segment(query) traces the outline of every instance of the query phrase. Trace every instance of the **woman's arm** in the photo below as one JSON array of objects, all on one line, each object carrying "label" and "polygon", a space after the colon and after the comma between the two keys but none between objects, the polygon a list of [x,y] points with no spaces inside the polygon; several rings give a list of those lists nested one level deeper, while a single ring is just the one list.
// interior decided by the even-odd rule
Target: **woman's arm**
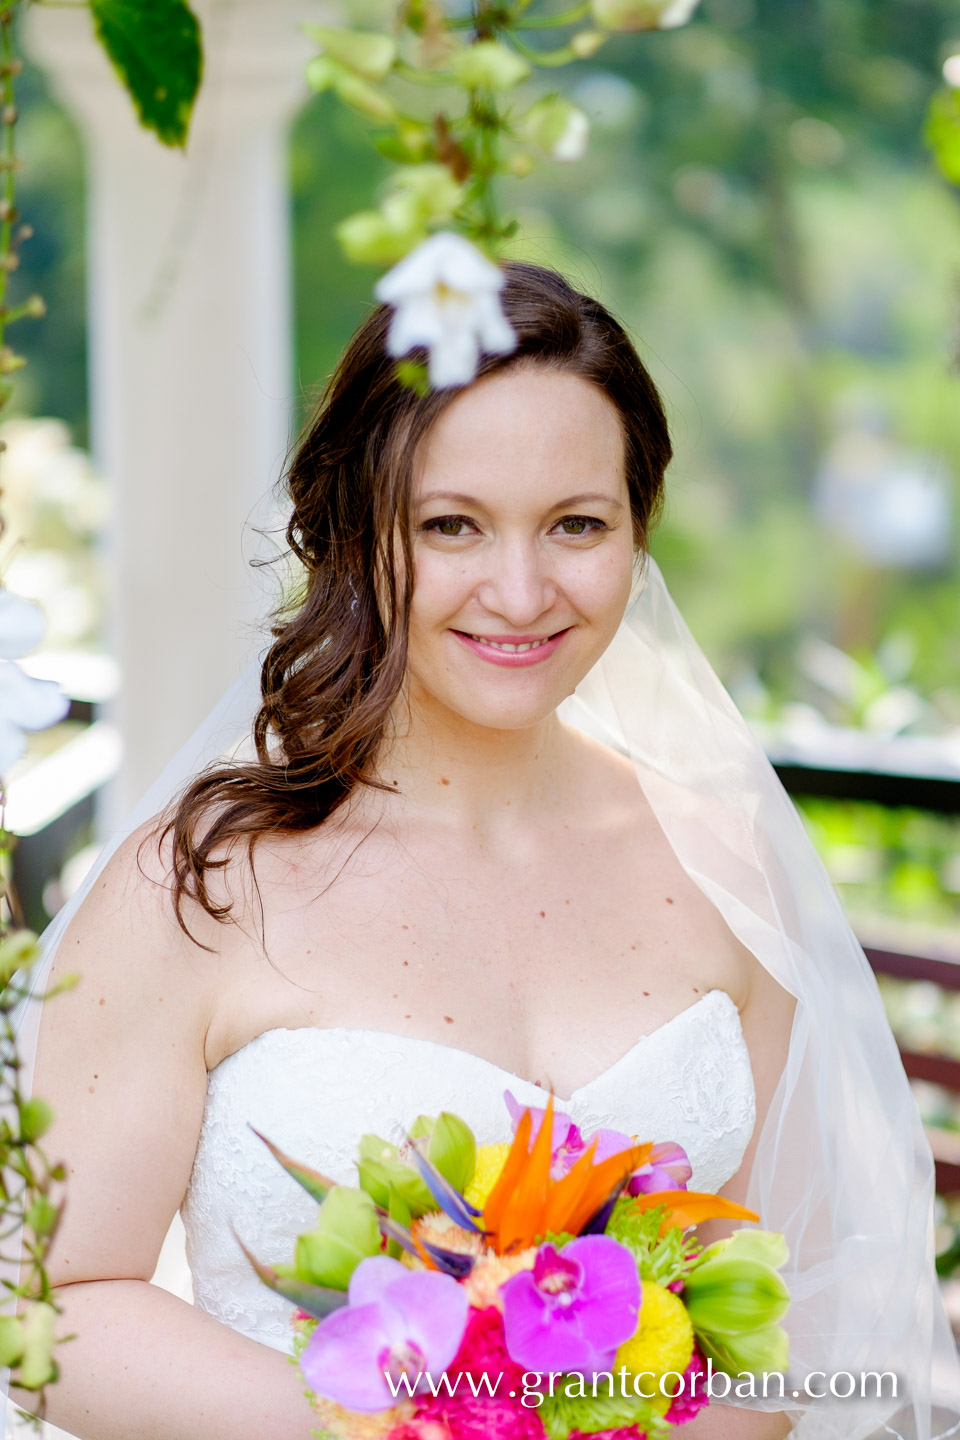
[{"label": "woman's arm", "polygon": [[[58,1299],[65,1309],[58,1332],[77,1336],[57,1349],[62,1375],[48,1390],[47,1419],[83,1440],[268,1440],[308,1440],[316,1425],[294,1365],[284,1355],[238,1333],[180,1299],[142,1279],[101,1279],[58,1287]],[[34,1397],[14,1389],[12,1396],[28,1412]]]},{"label": "woman's arm", "polygon": [[[78,912],[57,950],[54,973],[80,972],[77,989],[44,1006],[36,1067],[35,1090],[53,1105],[57,1119],[45,1143],[51,1156],[66,1160],[68,1203],[47,1266],[66,1311],[57,1333],[78,1335],[57,1350],[63,1377],[49,1389],[49,1419],[85,1440],[182,1440],[201,1433],[209,1440],[261,1440],[264,1435],[306,1440],[312,1421],[293,1367],[284,1356],[239,1334],[149,1283],[165,1235],[187,1186],[203,1117],[207,1083],[204,1044],[208,1025],[226,990],[219,957],[190,944],[174,921],[155,844],[144,846],[142,875],[136,859],[143,832],[138,832],[119,849]],[[217,947],[217,927],[212,922],[199,937]],[[30,1396],[14,1395],[28,1409]]]}]

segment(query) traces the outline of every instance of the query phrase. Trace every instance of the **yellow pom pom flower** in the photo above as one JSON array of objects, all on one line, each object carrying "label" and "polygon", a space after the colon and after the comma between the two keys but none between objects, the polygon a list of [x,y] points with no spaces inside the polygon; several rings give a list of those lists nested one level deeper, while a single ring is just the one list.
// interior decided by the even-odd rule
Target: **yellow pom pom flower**
[{"label": "yellow pom pom flower", "polygon": [[694,1342],[694,1332],[684,1304],[676,1294],[653,1281],[643,1281],[638,1328],[633,1338],[621,1344],[617,1352],[615,1369],[625,1366],[630,1374],[648,1372],[658,1377],[670,1372],[684,1373],[692,1357]]},{"label": "yellow pom pom flower", "polygon": [[482,1210],[491,1192],[499,1177],[511,1147],[509,1143],[482,1144],[477,1148],[476,1166],[473,1178],[464,1193],[465,1199],[472,1205]]}]

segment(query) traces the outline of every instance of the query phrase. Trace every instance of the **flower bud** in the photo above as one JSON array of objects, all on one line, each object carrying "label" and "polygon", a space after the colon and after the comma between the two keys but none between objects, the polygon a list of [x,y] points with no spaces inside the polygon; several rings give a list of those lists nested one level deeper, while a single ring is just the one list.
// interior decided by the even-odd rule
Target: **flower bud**
[{"label": "flower bud", "polygon": [[687,23],[700,0],[591,0],[592,13],[598,25],[608,31],[632,31],[677,28]]},{"label": "flower bud", "polygon": [[57,1371],[53,1358],[53,1350],[55,1341],[54,1328],[57,1313],[52,1306],[44,1302],[37,1302],[29,1307],[21,1321],[24,1345],[17,1378],[18,1384],[25,1389],[38,1390],[55,1378]]},{"label": "flower bud", "polygon": [[332,87],[337,79],[343,72],[343,68],[328,57],[321,55],[310,61],[307,67],[305,74],[308,85],[316,92],[321,93]]},{"label": "flower bud", "polygon": [[314,1229],[299,1236],[295,1245],[294,1266],[297,1279],[325,1287],[345,1290],[355,1269],[363,1258],[381,1253],[380,1233],[373,1201],[365,1191],[335,1185],[321,1205]]},{"label": "flower bud", "polygon": [[6,985],[20,968],[28,968],[36,962],[41,954],[36,934],[28,930],[17,930],[10,933],[0,941],[0,984]]},{"label": "flower bud", "polygon": [[323,56],[327,56],[365,80],[376,82],[383,80],[393,66],[397,53],[396,41],[390,36],[379,32],[349,31],[313,25],[304,27],[318,43]]},{"label": "flower bud", "polygon": [[28,1208],[24,1217],[26,1225],[39,1237],[49,1236],[55,1228],[59,1215],[58,1209],[45,1195],[39,1195]]},{"label": "flower bud", "polygon": [[522,151],[516,151],[508,157],[506,164],[509,173],[520,178],[524,178],[533,172],[536,164],[534,157]]},{"label": "flower bud", "polygon": [[397,117],[396,107],[389,98],[364,79],[344,69],[334,83],[335,91],[340,99],[358,112],[379,123],[390,123]]},{"label": "flower bud", "polygon": [[556,161],[571,161],[581,158],[586,151],[589,132],[589,120],[584,112],[561,96],[547,96],[535,103],[522,121],[522,135]]},{"label": "flower bud", "polygon": [[54,1120],[54,1112],[46,1102],[38,1098],[32,1098],[23,1102],[20,1107],[20,1124],[22,1138],[28,1142],[33,1143],[44,1135]]},{"label": "flower bud", "polygon": [[14,1366],[20,1359],[23,1353],[25,1340],[20,1320],[13,1316],[2,1316],[0,1320],[0,1367]]},{"label": "flower bud", "polygon": [[496,40],[482,40],[456,51],[452,66],[457,82],[470,89],[486,88],[499,91],[510,89],[528,77],[531,72],[529,64],[513,50]]},{"label": "flower bud", "polygon": [[404,192],[412,198],[423,220],[442,220],[450,217],[462,201],[464,190],[453,178],[445,164],[425,163],[418,165],[408,165],[401,168],[393,178],[394,191]]},{"label": "flower bud", "polygon": [[570,47],[576,57],[580,59],[587,59],[593,56],[606,41],[608,37],[604,32],[595,30],[586,30],[577,33],[570,39]]},{"label": "flower bud", "polygon": [[363,211],[348,217],[336,226],[335,233],[346,257],[352,262],[380,266],[393,264],[403,258],[423,237],[426,231],[415,225],[399,225],[394,218],[381,211]]}]

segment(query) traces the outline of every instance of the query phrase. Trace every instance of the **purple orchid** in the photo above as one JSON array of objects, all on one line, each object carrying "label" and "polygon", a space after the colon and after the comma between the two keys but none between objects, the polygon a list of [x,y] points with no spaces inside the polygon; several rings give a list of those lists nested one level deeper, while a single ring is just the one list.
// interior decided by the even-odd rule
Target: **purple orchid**
[{"label": "purple orchid", "polygon": [[439,1376],[455,1356],[466,1327],[469,1306],[465,1290],[449,1276],[428,1271],[413,1273],[388,1256],[374,1256],[361,1261],[350,1280],[347,1305],[320,1322],[300,1358],[301,1371],[313,1391],[353,1411],[366,1412],[384,1411],[425,1384],[424,1374]]},{"label": "purple orchid", "polygon": [[641,1282],[633,1255],[616,1241],[604,1235],[589,1235],[571,1241],[559,1251],[549,1242],[539,1248],[533,1269],[514,1274],[501,1288],[505,1340],[510,1357],[525,1368],[539,1373],[573,1371],[588,1375],[611,1370],[618,1346],[636,1333],[641,1297]]},{"label": "purple orchid", "polygon": [[685,1151],[675,1142],[665,1142],[654,1146],[646,1163],[633,1173],[626,1186],[626,1193],[632,1196],[663,1191],[685,1189],[692,1174],[692,1168]]},{"label": "purple orchid", "polygon": [[[612,1129],[598,1129],[585,1138],[570,1116],[556,1110],[553,1117],[551,1179],[559,1180],[571,1170],[585,1150],[595,1142],[594,1163],[598,1163],[636,1144],[635,1138]],[[626,1185],[626,1193],[633,1195],[671,1189],[684,1189],[693,1171],[681,1146],[671,1142],[654,1145],[647,1163],[636,1171]],[[525,1111],[529,1110],[532,1123],[530,1144],[535,1140],[545,1115],[545,1108],[523,1105],[506,1089],[504,1097],[510,1116],[514,1135]]]},{"label": "purple orchid", "polygon": [[[609,1157],[631,1147],[635,1142],[629,1135],[610,1129],[597,1129],[585,1140],[579,1128],[567,1114],[555,1110],[553,1118],[551,1178],[557,1181],[569,1172],[589,1145],[596,1141],[594,1162],[599,1163]],[[514,1135],[525,1111],[529,1109],[532,1124],[530,1144],[536,1139],[545,1114],[545,1108],[523,1105],[506,1089],[504,1097],[511,1119],[512,1128]]]}]

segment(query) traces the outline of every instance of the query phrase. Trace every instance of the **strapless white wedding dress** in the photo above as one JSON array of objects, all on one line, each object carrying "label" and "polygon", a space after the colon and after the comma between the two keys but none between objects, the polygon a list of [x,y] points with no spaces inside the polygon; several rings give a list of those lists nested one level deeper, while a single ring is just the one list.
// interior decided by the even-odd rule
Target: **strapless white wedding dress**
[{"label": "strapless white wedding dress", "polygon": [[[237,1245],[233,1231],[265,1263],[289,1261],[295,1236],[313,1224],[317,1205],[279,1166],[250,1128],[256,1127],[289,1154],[343,1183],[357,1183],[354,1162],[359,1136],[370,1131],[396,1142],[418,1114],[450,1109],[468,1122],[480,1143],[509,1140],[510,1124],[502,1093],[509,1088],[519,1101],[543,1106],[544,1090],[484,1059],[440,1043],[362,1029],[268,1029],[211,1071],[201,1136],[182,1210],[196,1304],[225,1324],[280,1351],[290,1348],[290,1306],[260,1283]],[[693,1170],[689,1188],[714,1192],[738,1170],[755,1125],[755,1099],[752,1072],[736,1006],[725,990],[711,990],[665,1025],[638,1040],[623,1057],[560,1105],[585,1132],[608,1126],[647,1139],[676,1141],[686,1150]]]}]

